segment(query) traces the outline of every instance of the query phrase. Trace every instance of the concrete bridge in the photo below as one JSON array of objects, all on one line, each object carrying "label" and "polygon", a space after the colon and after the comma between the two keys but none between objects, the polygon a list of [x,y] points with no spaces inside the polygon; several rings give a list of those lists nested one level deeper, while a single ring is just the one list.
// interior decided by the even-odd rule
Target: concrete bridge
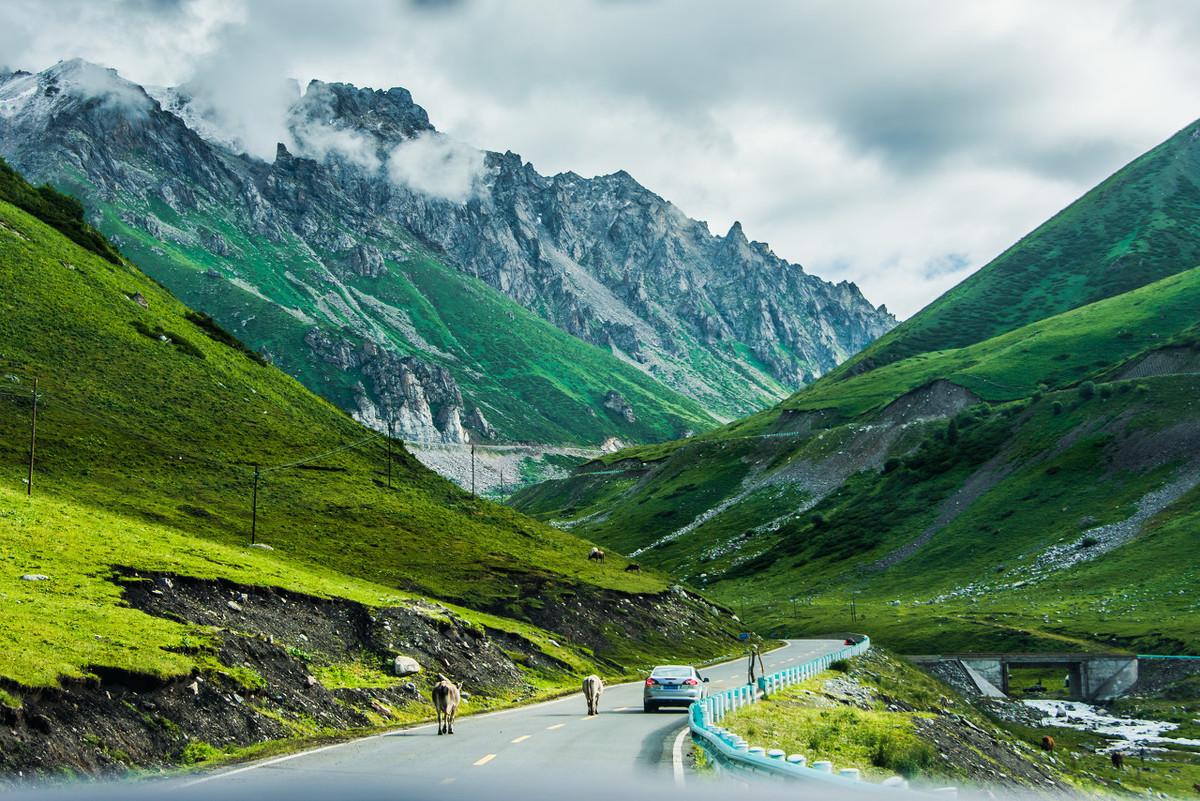
[{"label": "concrete bridge", "polygon": [[1061,668],[1069,678],[1069,690],[1073,699],[1091,702],[1111,700],[1129,691],[1138,681],[1138,656],[1124,654],[1045,653],[1027,654],[998,653],[978,653],[974,654],[908,656],[909,660],[919,665],[957,665],[980,694],[986,697],[1003,697],[1009,693],[1009,667],[1030,668]]}]

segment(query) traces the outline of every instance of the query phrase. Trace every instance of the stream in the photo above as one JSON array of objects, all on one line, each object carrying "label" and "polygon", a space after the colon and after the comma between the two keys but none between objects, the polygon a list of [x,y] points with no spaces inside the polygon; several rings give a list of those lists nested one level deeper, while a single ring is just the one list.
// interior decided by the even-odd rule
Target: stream
[{"label": "stream", "polygon": [[1163,735],[1178,728],[1176,723],[1116,716],[1103,709],[1079,701],[1047,700],[1026,700],[1021,702],[1041,713],[1043,725],[1069,728],[1096,733],[1109,738],[1112,742],[1100,752],[1105,753],[1116,751],[1136,753],[1144,749],[1148,751],[1160,751],[1169,746],[1200,747],[1200,739],[1167,737]]}]

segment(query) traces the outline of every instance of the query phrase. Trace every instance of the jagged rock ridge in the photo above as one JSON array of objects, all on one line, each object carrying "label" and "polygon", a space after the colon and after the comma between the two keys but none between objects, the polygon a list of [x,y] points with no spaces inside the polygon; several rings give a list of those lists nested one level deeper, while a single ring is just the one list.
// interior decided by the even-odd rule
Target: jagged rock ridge
[{"label": "jagged rock ridge", "polygon": [[[316,369],[345,373],[309,382],[371,426],[397,425],[415,440],[465,442],[464,418],[480,437],[520,436],[521,421],[478,398],[463,402],[460,384],[480,380],[476,371],[424,335],[410,307],[370,283],[387,277],[389,266],[431,249],[460,271],[475,276],[563,330],[603,348],[722,418],[757,408],[835,366],[895,323],[884,307],[872,308],[853,284],[824,282],[746,238],[739,225],[718,237],[622,172],[587,180],[570,172],[546,178],[515,154],[479,152],[438,133],[404,89],[380,91],[314,81],[299,93],[286,121],[289,138],[268,162],[245,153],[193,102],[188,87],[148,93],[109,70],[72,60],[38,73],[0,73],[0,153],[33,178],[54,181],[93,203],[118,208],[116,219],[97,222],[131,247],[142,233],[178,248],[204,251],[222,260],[205,271],[209,285],[172,285],[184,299],[204,309],[217,295],[239,291],[273,304],[306,333],[288,343],[273,342],[255,310],[217,316],[298,376]],[[645,401],[630,397],[606,425],[637,426],[646,418]],[[598,389],[575,418],[594,426],[609,397]],[[618,427],[599,436],[636,440],[639,435]],[[684,419],[669,434],[677,436],[695,425]],[[281,261],[287,266],[263,272],[262,265]]]}]

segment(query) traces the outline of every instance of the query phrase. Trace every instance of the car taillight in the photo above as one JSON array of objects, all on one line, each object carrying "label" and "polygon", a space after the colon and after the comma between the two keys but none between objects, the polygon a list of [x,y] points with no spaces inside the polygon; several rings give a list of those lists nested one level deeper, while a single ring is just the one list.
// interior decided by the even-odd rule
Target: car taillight
[{"label": "car taillight", "polygon": [[647,686],[653,686],[657,684],[656,680],[653,678],[647,678],[645,684]]},{"label": "car taillight", "polygon": [[694,686],[699,684],[698,680],[694,678],[689,678],[682,682],[686,685]]}]

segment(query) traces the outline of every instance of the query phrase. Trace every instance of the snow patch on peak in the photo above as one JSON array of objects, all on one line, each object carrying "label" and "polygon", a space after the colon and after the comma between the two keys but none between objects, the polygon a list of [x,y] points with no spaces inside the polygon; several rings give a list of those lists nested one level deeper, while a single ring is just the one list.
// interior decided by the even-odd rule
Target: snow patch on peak
[{"label": "snow patch on peak", "polygon": [[137,85],[120,77],[116,71],[78,58],[67,61],[61,61],[37,74],[18,72],[9,74],[0,79],[0,117],[13,118],[18,116],[35,117],[48,116],[68,100],[88,100],[97,99],[105,106],[135,115],[149,113],[155,102]]}]

